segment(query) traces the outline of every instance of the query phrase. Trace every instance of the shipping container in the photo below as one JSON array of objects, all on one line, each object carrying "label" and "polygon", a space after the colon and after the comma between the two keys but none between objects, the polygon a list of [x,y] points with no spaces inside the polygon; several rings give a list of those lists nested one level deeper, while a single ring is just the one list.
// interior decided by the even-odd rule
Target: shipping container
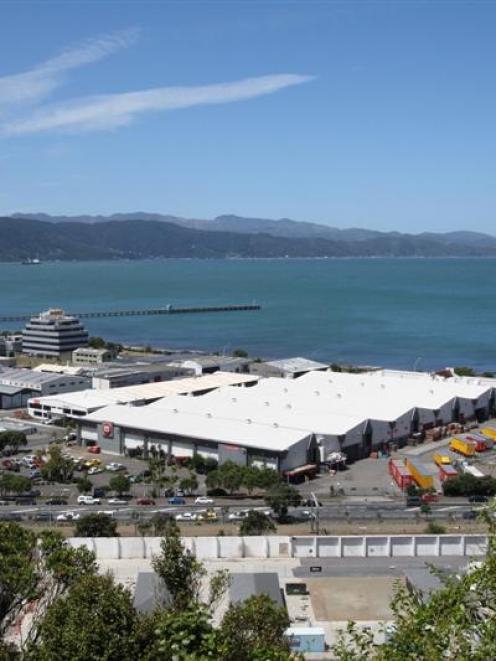
[{"label": "shipping container", "polygon": [[418,486],[424,489],[430,489],[434,487],[434,482],[432,474],[426,466],[418,460],[406,459],[405,463],[413,477]]},{"label": "shipping container", "polygon": [[458,471],[450,464],[446,465],[444,465],[439,467],[439,476],[441,481],[443,482],[447,479],[455,477],[459,476],[458,475]]},{"label": "shipping container", "polygon": [[403,461],[395,459],[390,459],[389,464],[389,471],[399,488],[403,491],[407,489],[409,485],[413,483],[414,481],[413,477],[409,470]]},{"label": "shipping container", "polygon": [[477,452],[484,452],[493,448],[493,439],[486,437],[481,434],[473,433],[466,435],[465,439],[471,442],[475,443],[475,448]]},{"label": "shipping container", "polygon": [[491,426],[487,426],[481,429],[481,430],[484,435],[494,440],[496,440],[496,428],[495,428]]},{"label": "shipping container", "polygon": [[475,444],[462,438],[458,437],[454,437],[450,442],[449,446],[451,450],[468,457],[475,455]]}]

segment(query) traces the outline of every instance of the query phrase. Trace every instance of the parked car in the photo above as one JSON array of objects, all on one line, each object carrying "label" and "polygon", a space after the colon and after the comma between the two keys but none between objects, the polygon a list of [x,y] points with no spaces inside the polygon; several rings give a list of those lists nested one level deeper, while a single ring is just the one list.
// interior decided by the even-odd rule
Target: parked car
[{"label": "parked car", "polygon": [[46,499],[45,504],[49,506],[64,506],[68,504],[68,501],[63,498],[53,497],[47,500]]},{"label": "parked car", "polygon": [[92,458],[94,459],[89,459],[84,462],[84,466],[87,468],[91,468],[92,467],[101,465],[101,460],[97,458]]},{"label": "parked car", "polygon": [[106,490],[102,488],[95,487],[93,490],[93,497],[98,498],[105,498],[106,494]]},{"label": "parked car", "polygon": [[188,522],[192,522],[197,521],[200,515],[196,513],[188,512],[184,512],[176,515],[175,518],[176,521]]},{"label": "parked car", "polygon": [[78,504],[89,505],[100,504],[100,501],[101,502],[99,498],[94,498],[93,496],[81,494],[78,498],[77,500]]},{"label": "parked car", "polygon": [[118,498],[110,498],[107,502],[112,505],[127,505],[128,503],[128,501],[124,499]]},{"label": "parked car", "polygon": [[94,446],[89,446],[87,449],[88,452],[93,454],[97,454],[101,453],[101,449],[100,446],[96,445],[92,445]]},{"label": "parked car", "polygon": [[247,511],[236,511],[229,513],[228,518],[229,521],[240,521],[246,518],[247,516]]},{"label": "parked car", "polygon": [[479,513],[473,510],[468,510],[470,511],[464,511],[462,514],[462,518],[468,520],[473,520],[477,518],[478,514]]},{"label": "parked car", "polygon": [[214,500],[212,498],[204,496],[200,496],[195,499],[195,504],[204,505],[212,505],[214,504]]},{"label": "parked car", "polygon": [[56,520],[58,522],[71,522],[80,519],[80,514],[76,512],[67,512],[57,515]]},{"label": "parked car", "polygon": [[406,505],[409,507],[419,506],[423,503],[422,502],[421,498],[418,496],[408,496],[406,500]]},{"label": "parked car", "polygon": [[122,464],[115,462],[110,462],[110,463],[105,466],[107,467],[105,467],[107,471],[114,472],[119,471],[125,469],[125,468]]},{"label": "parked car", "polygon": [[471,503],[486,503],[490,500],[487,496],[481,495],[473,495],[469,496],[468,501]]},{"label": "parked car", "polygon": [[131,483],[139,483],[143,481],[143,479],[144,479],[142,474],[137,474],[139,475],[133,475],[129,476],[129,479]]},{"label": "parked car", "polygon": [[171,505],[182,505],[186,504],[186,502],[184,498],[178,496],[174,496],[174,497],[169,498],[167,502]]},{"label": "parked car", "polygon": [[105,472],[104,471],[104,469],[100,466],[92,466],[88,471],[88,475],[94,475]]},{"label": "parked car", "polygon": [[136,500],[136,504],[142,506],[155,505],[155,500],[150,497],[141,497]]},{"label": "parked car", "polygon": [[425,503],[437,502],[439,500],[439,496],[437,494],[433,493],[425,493],[421,495],[421,500],[424,504]]}]

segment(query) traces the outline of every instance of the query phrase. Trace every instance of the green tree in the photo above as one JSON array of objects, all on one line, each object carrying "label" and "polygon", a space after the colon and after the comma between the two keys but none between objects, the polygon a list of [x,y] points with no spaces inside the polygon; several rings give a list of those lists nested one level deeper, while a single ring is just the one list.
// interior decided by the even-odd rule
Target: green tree
[{"label": "green tree", "polygon": [[222,648],[219,633],[211,624],[208,609],[204,606],[195,603],[187,605],[182,611],[162,610],[155,614],[153,621],[153,630],[151,644],[147,645],[141,656],[141,661],[202,661],[208,659],[215,661],[222,661]]},{"label": "green tree", "polygon": [[152,516],[150,523],[153,528],[154,532],[154,536],[163,536],[167,532],[169,523],[172,517],[168,514],[158,512]]},{"label": "green tree", "polygon": [[77,477],[76,484],[79,493],[83,494],[91,492],[93,488],[93,484],[91,480],[86,476],[78,478]]},{"label": "green tree", "polygon": [[246,350],[239,348],[235,348],[232,353],[233,357],[242,358],[246,358],[248,357],[248,353]]},{"label": "green tree", "polygon": [[130,481],[128,477],[122,473],[118,473],[109,480],[109,485],[110,489],[120,496],[121,495],[128,492],[130,488]]},{"label": "green tree", "polygon": [[273,522],[264,512],[252,510],[248,513],[247,517],[242,520],[240,527],[240,535],[243,536],[263,535],[270,532],[273,532],[277,529]]},{"label": "green tree", "polygon": [[0,451],[4,450],[7,447],[9,447],[16,452],[20,446],[27,446],[27,438],[25,433],[17,431],[10,431],[6,431],[0,432]]},{"label": "green tree", "polygon": [[137,619],[130,592],[120,584],[116,584],[111,574],[84,576],[72,585],[67,594],[57,599],[48,609],[47,613],[40,626],[37,644],[31,647],[27,658],[38,661],[98,661],[136,661],[136,633]]},{"label": "green tree", "polygon": [[115,537],[116,535],[117,522],[109,515],[101,513],[90,513],[77,520],[75,526],[75,532],[77,537]]},{"label": "green tree", "polygon": [[249,495],[252,495],[254,489],[260,486],[260,470],[253,466],[249,466],[242,469],[242,484],[247,490]]},{"label": "green tree", "polygon": [[185,492],[189,494],[193,493],[199,487],[198,481],[195,475],[191,473],[190,475],[180,480],[179,484],[179,488]]},{"label": "green tree", "polygon": [[0,522],[0,640],[10,622],[12,617],[24,600],[35,597],[39,576],[34,558],[36,549],[36,536],[31,532],[17,524]]},{"label": "green tree", "polygon": [[43,553],[46,570],[50,572],[57,582],[64,587],[67,587],[82,577],[96,574],[98,569],[95,554],[84,546],[76,548],[69,546],[60,532],[51,530],[49,531],[42,531],[40,535],[41,548]]},{"label": "green tree", "polygon": [[200,590],[202,581],[206,574],[203,564],[197,560],[195,556],[187,551],[181,542],[179,528],[174,519],[167,522],[164,532],[164,537],[161,542],[161,553],[153,558],[152,564],[155,571],[163,581],[171,597],[171,609],[178,611],[182,611],[193,605],[200,604],[210,609],[217,602],[228,586],[228,573],[223,571],[216,572],[210,577],[209,586],[209,594],[206,603],[200,602]]},{"label": "green tree", "polygon": [[30,479],[24,476],[7,473],[0,477],[0,492],[2,495],[13,494],[18,494],[28,492],[31,490],[31,483]]},{"label": "green tree", "polygon": [[88,339],[88,343],[89,347],[96,349],[102,349],[106,347],[106,344],[104,339],[98,336],[93,336]]},{"label": "green tree", "polygon": [[294,658],[290,651],[289,642],[284,633],[289,625],[289,619],[286,609],[277,605],[268,595],[261,595],[253,596],[241,603],[231,605],[224,616],[220,629],[220,634],[224,644],[223,656],[228,661],[264,660],[264,659],[285,661]]},{"label": "green tree", "polygon": [[280,483],[268,491],[265,497],[266,503],[270,506],[277,516],[280,521],[283,521],[287,516],[289,506],[298,506],[301,501],[301,495],[293,486],[282,483]]},{"label": "green tree", "polygon": [[53,444],[48,450],[48,461],[42,466],[41,471],[43,478],[51,482],[67,483],[72,478],[74,467],[74,465],[71,459],[63,456],[61,446],[58,444]]}]

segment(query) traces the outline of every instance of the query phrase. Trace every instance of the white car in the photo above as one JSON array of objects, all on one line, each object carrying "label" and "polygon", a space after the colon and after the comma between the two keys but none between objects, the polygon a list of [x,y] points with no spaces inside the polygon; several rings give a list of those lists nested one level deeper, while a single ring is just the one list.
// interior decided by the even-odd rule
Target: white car
[{"label": "white car", "polygon": [[113,511],[115,510],[105,510],[103,511],[97,511],[97,514],[104,515],[111,517],[113,517],[115,512]]},{"label": "white car", "polygon": [[233,521],[238,521],[242,520],[246,518],[248,514],[248,511],[233,511],[235,512],[231,512],[228,516],[228,520]]},{"label": "white car", "polygon": [[195,504],[202,505],[213,505],[215,501],[211,498],[204,496],[200,496],[195,499]]},{"label": "white car", "polygon": [[99,466],[92,466],[88,471],[88,475],[95,475],[103,472],[103,468],[102,468]]},{"label": "white car", "polygon": [[198,520],[199,518],[198,514],[190,512],[185,512],[178,514],[175,516],[175,520],[178,521],[189,522]]},{"label": "white car", "polygon": [[56,521],[63,522],[69,522],[78,520],[80,518],[80,514],[79,513],[71,512],[60,513],[56,518]]},{"label": "white car", "polygon": [[80,495],[77,500],[78,504],[89,505],[100,504],[100,499],[89,495]]},{"label": "white car", "polygon": [[106,470],[111,472],[115,472],[120,470],[124,468],[125,467],[121,464],[116,462],[111,462],[105,466]]},{"label": "white car", "polygon": [[109,505],[128,505],[128,501],[126,500],[121,499],[117,498],[112,498],[107,501]]}]

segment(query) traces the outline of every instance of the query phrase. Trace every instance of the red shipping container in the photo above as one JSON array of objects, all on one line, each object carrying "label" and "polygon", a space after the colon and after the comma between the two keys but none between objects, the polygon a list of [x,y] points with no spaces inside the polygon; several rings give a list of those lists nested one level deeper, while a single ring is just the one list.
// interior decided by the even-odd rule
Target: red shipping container
[{"label": "red shipping container", "polygon": [[440,479],[442,482],[449,478],[456,477],[458,476],[458,472],[452,465],[448,464],[449,465],[443,465],[439,467],[439,475]]},{"label": "red shipping container", "polygon": [[413,477],[406,466],[401,460],[397,460],[391,459],[389,462],[389,471],[399,488],[403,491],[407,489],[409,485],[413,483]]}]

